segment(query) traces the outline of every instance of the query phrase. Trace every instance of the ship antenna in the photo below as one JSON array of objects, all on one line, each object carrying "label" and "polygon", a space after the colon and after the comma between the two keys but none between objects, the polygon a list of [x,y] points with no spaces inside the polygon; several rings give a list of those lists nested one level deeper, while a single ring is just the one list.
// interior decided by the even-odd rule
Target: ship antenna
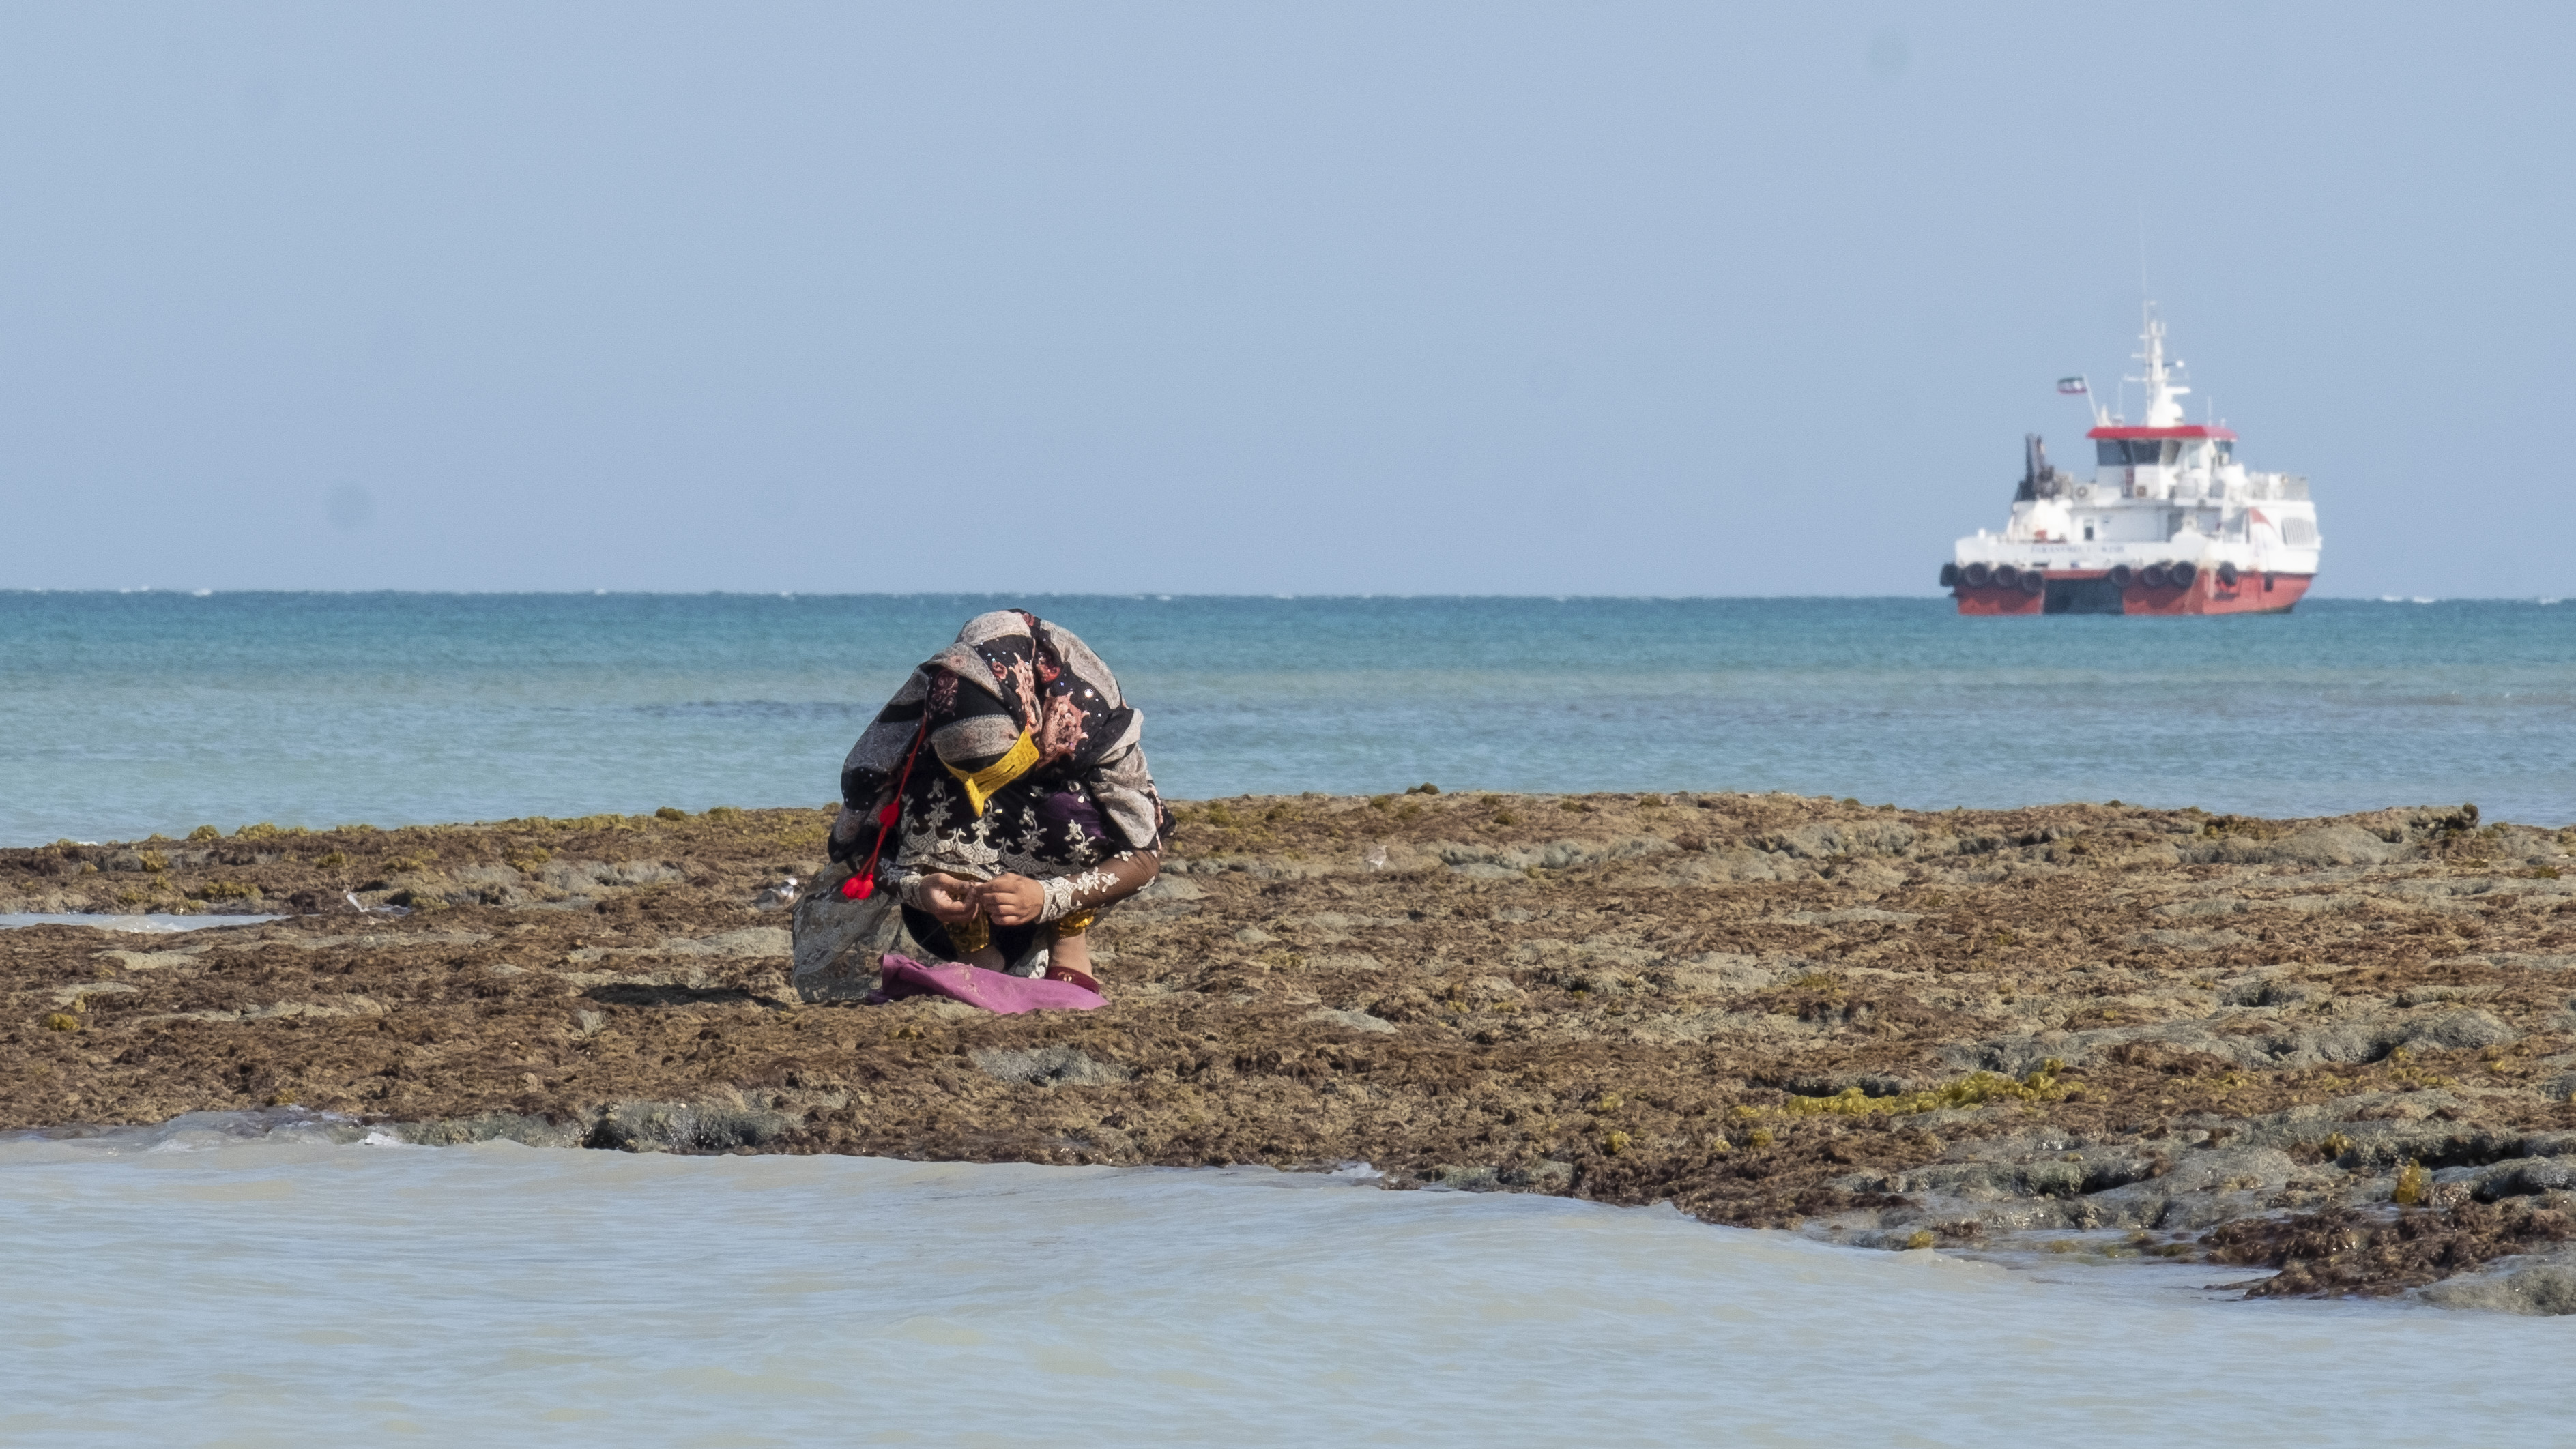
[{"label": "ship antenna", "polygon": [[[2155,308],[2149,283],[2147,221],[2143,201],[2137,203],[2138,252],[2142,317],[2142,342],[2151,351],[2156,350],[2152,336],[2155,331]],[[2156,383],[2154,375],[2160,370],[2150,363],[2146,370],[2151,376],[2135,379],[2122,376],[2121,402],[2125,418],[2125,387],[2130,380],[2140,381],[2146,390],[2145,415],[2151,425],[2155,406]],[[2149,362],[2148,356],[2142,354],[2136,359],[2144,363]]]},{"label": "ship antenna", "polygon": [[2140,293],[2143,305],[2152,294],[2148,278],[2147,225],[2142,201],[2138,208],[2138,236],[2140,275]]}]

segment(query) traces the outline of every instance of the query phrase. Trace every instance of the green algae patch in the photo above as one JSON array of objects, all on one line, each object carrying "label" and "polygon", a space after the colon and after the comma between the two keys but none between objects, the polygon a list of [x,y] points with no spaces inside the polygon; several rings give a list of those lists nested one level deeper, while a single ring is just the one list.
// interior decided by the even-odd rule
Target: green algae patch
[{"label": "green algae patch", "polygon": [[2431,1182],[2430,1172],[2418,1160],[2409,1160],[2398,1173],[2392,1195],[2391,1201],[2400,1207],[2420,1207],[2429,1203]]},{"label": "green algae patch", "polygon": [[1781,1106],[1767,1110],[1781,1115],[1862,1117],[1915,1115],[1934,1111],[1971,1109],[2000,1101],[2038,1102],[2062,1100],[2070,1090],[2057,1082],[2054,1072],[2063,1066],[2053,1058],[2020,1080],[1982,1071],[1944,1085],[1922,1091],[1872,1097],[1856,1086],[1828,1096],[1790,1096]]}]

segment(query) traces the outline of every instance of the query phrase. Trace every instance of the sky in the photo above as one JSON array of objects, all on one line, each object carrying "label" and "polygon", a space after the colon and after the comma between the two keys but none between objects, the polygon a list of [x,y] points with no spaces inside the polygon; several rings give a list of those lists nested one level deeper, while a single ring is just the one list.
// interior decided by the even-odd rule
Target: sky
[{"label": "sky", "polygon": [[2087,473],[2086,416],[2053,380],[2130,371],[2142,293],[2159,301],[2203,407],[2239,430],[2249,465],[2309,475],[2322,513],[2325,595],[2576,595],[2559,422],[2576,379],[2575,7],[2344,4],[1278,5],[0,4],[0,587],[1281,593],[1929,594],[1956,535],[2004,523],[2026,431]]}]

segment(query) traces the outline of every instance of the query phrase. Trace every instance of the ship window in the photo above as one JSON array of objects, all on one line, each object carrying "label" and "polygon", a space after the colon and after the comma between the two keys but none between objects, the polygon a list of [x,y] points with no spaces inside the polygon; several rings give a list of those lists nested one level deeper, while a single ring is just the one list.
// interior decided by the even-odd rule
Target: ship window
[{"label": "ship window", "polygon": [[2155,466],[2161,464],[2163,445],[2161,440],[2127,440],[2097,439],[2097,464],[2105,466]]},{"label": "ship window", "polygon": [[2222,465],[2232,462],[2233,441],[2219,440],[2214,443],[2217,461]]}]

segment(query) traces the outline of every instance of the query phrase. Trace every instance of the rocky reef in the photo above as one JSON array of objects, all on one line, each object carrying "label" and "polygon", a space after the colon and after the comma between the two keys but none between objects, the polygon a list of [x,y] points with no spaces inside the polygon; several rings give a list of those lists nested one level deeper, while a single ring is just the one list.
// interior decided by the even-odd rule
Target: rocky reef
[{"label": "rocky reef", "polygon": [[297,1104],[437,1143],[504,1137],[552,1145],[707,1152],[836,1152],[1062,1163],[1376,1163],[1395,1185],[1568,1193],[1617,1204],[1667,1200],[1712,1222],[1789,1228],[1854,1245],[2202,1262],[2266,1295],[2420,1292],[2438,1302],[2537,1313],[2576,1308],[2576,834],[2485,823],[2467,806],[2282,822],[2101,804],[1931,813],[1783,795],[1468,796],[1424,790],[1397,796],[1244,798],[1185,804],[1165,876],[1105,918],[1095,937],[1113,1004],[1098,1012],[998,1019],[949,1002],[864,1006],[851,973],[796,989],[785,882],[824,878],[822,810],[736,810],[390,830],[203,829],[186,839],[0,851],[0,911],[282,913],[278,922],[150,937],[55,925],[0,932],[1,1127],[56,1130]]}]

